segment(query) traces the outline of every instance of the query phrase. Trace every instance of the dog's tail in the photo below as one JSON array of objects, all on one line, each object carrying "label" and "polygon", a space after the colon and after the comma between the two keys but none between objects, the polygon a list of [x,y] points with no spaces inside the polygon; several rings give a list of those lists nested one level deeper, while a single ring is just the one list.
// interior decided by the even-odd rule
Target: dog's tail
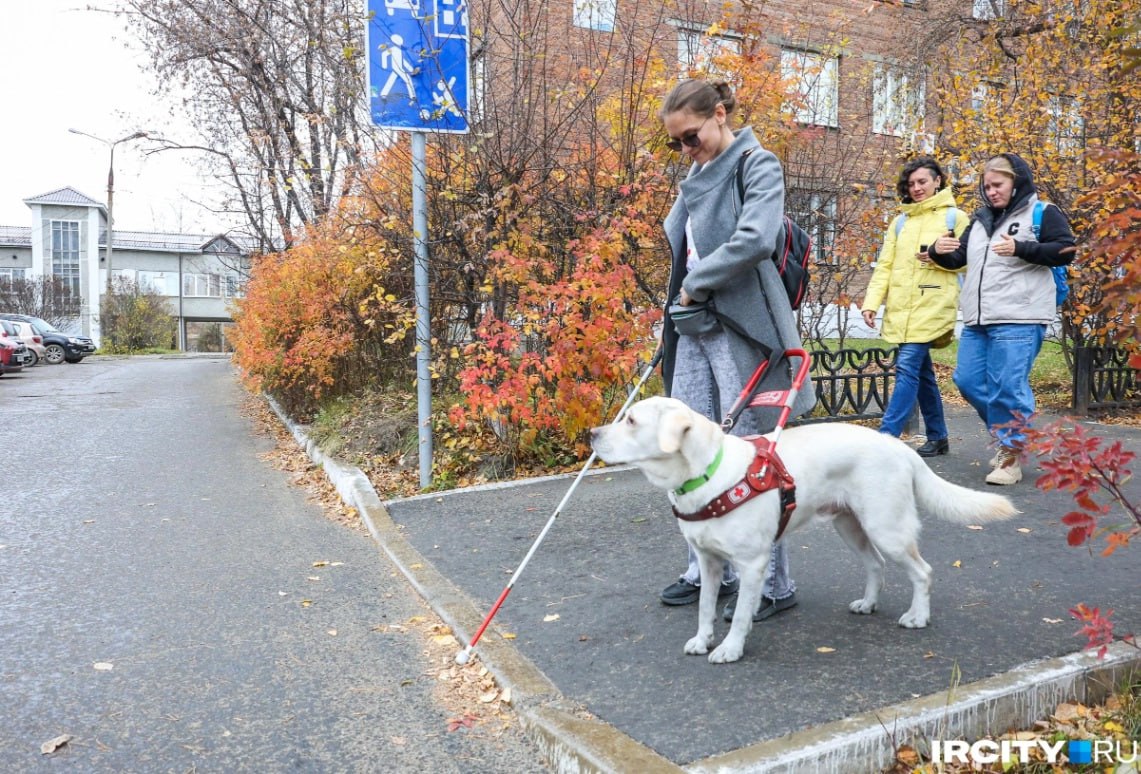
[{"label": "dog's tail", "polygon": [[1020,513],[1010,500],[1004,496],[963,487],[945,480],[932,471],[919,455],[911,455],[913,459],[913,484],[917,502],[924,509],[945,520],[959,524],[971,524],[1007,520]]}]

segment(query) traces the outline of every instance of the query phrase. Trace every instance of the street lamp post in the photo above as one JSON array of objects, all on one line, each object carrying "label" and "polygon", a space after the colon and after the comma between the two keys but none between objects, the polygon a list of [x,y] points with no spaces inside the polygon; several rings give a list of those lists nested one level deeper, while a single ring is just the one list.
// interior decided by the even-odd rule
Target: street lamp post
[{"label": "street lamp post", "polygon": [[107,293],[111,294],[112,286],[113,222],[114,163],[114,155],[115,147],[120,143],[148,137],[149,133],[145,131],[138,131],[114,141],[110,141],[76,129],[70,128],[69,132],[93,139],[109,147],[110,151],[109,167],[107,181],[107,227],[105,255],[107,278]]}]

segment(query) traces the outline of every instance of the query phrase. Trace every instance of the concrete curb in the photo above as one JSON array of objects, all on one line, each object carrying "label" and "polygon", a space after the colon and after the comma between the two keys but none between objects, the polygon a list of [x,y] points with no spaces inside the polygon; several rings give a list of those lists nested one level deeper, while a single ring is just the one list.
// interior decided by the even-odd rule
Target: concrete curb
[{"label": "concrete curb", "polygon": [[[509,642],[489,634],[481,639],[476,650],[481,660],[502,686],[512,689],[512,703],[528,735],[556,772],[682,772],[681,768],[640,743],[567,702],[554,684]],[[472,601],[433,567],[403,536],[363,472],[329,457],[292,421],[272,398],[266,397],[269,405],[312,461],[321,466],[343,500],[357,510],[374,541],[438,615],[450,626],[461,641],[469,641],[485,616]]]},{"label": "concrete curb", "polygon": [[[896,747],[905,743],[924,753],[929,750],[931,740],[974,739],[1029,726],[1050,713],[1061,701],[1074,700],[1092,704],[1102,699],[1129,674],[1141,671],[1141,650],[1117,642],[1102,661],[1087,650],[1062,657],[1031,662],[997,676],[763,742],[692,763],[683,768],[568,702],[550,680],[509,642],[490,636],[481,639],[477,649],[483,662],[501,684],[512,689],[514,704],[528,735],[557,772],[657,772],[791,774],[877,774],[893,764]],[[344,501],[357,509],[375,542],[461,640],[468,640],[486,615],[406,541],[363,472],[326,456],[270,397],[266,400],[313,462],[321,465]],[[494,484],[491,488],[505,488],[511,484]]]},{"label": "concrete curb", "polygon": [[1111,647],[1105,659],[1100,660],[1090,651],[1028,663],[1001,675],[782,737],[702,760],[686,768],[694,774],[717,772],[742,772],[794,774],[881,772],[893,764],[896,747],[905,743],[926,754],[930,749],[930,740],[972,740],[1018,728],[1026,728],[1050,714],[1062,701],[1076,700],[1089,704],[1103,700],[1129,673],[1141,670],[1141,650],[1120,642]]}]

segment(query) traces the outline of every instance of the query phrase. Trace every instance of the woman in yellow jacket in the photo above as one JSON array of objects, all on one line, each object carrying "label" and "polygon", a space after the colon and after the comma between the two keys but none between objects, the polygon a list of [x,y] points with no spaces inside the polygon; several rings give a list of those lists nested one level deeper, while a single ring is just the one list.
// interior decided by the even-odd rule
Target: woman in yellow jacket
[{"label": "woman in yellow jacket", "polygon": [[896,183],[902,211],[890,224],[861,308],[865,324],[875,329],[877,309],[883,304],[882,338],[898,345],[895,385],[881,423],[880,431],[898,438],[917,400],[926,426],[926,442],[916,451],[927,458],[949,452],[949,444],[941,397],[929,352],[934,342],[953,336],[960,290],[956,272],[941,268],[927,257],[928,246],[947,233],[962,234],[970,218],[957,209],[944,172],[932,157],[919,157],[905,164]]}]

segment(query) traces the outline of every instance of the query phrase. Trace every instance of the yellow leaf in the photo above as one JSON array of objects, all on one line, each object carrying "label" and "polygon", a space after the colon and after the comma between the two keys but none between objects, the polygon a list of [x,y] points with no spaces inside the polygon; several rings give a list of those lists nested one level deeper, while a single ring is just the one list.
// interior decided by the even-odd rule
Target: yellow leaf
[{"label": "yellow leaf", "polygon": [[979,525],[969,525],[967,528],[970,530],[979,531],[983,530],[985,528]]},{"label": "yellow leaf", "polygon": [[1027,534],[1031,533],[1031,529],[1027,528],[1018,528],[1016,531],[1020,533]]},{"label": "yellow leaf", "polygon": [[501,634],[502,639],[511,640],[516,639],[517,635],[513,633],[505,632]]},{"label": "yellow leaf", "polygon": [[1103,723],[1103,728],[1107,731],[1117,733],[1124,733],[1124,726],[1115,721],[1110,720]]},{"label": "yellow leaf", "polygon": [[956,560],[956,561],[952,563],[952,567],[957,568],[961,568],[962,564],[961,560]]},{"label": "yellow leaf", "polygon": [[559,614],[550,614],[545,616],[543,620],[545,622],[551,622],[559,620],[560,616]]},{"label": "yellow leaf", "polygon": [[831,653],[835,652],[835,649],[830,647],[825,646],[821,646],[816,649],[817,652],[822,653]]},{"label": "yellow leaf", "polygon": [[300,603],[302,607],[306,607],[306,608],[312,605],[312,600],[308,599],[303,599]]},{"label": "yellow leaf", "polygon": [[312,567],[321,567],[328,566],[329,562],[321,560],[323,561],[316,561],[312,563]]}]

